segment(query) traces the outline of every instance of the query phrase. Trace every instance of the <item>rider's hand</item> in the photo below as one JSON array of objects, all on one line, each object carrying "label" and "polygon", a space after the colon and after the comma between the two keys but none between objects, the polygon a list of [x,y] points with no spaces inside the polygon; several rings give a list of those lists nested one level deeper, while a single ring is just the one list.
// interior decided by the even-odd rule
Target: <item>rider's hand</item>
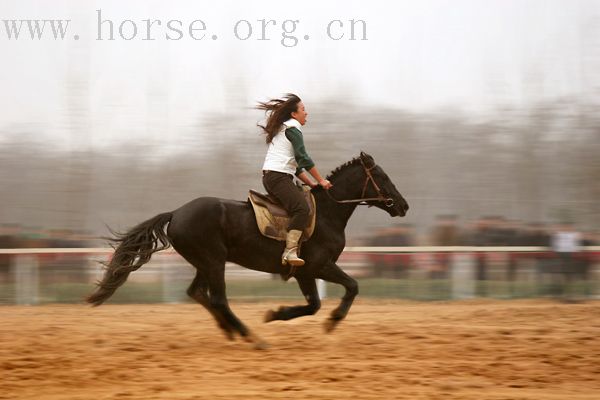
[{"label": "rider's hand", "polygon": [[321,180],[319,183],[320,187],[321,186],[325,189],[329,189],[333,186],[329,180],[325,179]]}]

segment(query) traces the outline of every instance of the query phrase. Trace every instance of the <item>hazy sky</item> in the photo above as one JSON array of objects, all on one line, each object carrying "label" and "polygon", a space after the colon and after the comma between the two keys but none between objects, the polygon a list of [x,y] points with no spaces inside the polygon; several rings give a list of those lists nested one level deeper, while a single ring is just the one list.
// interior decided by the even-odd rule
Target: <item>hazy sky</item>
[{"label": "hazy sky", "polygon": [[[26,129],[62,140],[73,130],[73,114],[84,116],[76,120],[77,129],[92,132],[95,141],[133,138],[153,132],[172,135],[198,123],[206,112],[242,109],[257,100],[291,91],[300,94],[306,102],[342,98],[361,104],[378,105],[418,111],[452,107],[471,112],[484,112],[501,104],[520,106],[532,101],[566,95],[593,96],[600,84],[600,1],[555,0],[319,1],[292,2],[276,1],[104,1],[100,2],[3,0],[0,4],[0,19],[72,19],[66,40],[7,39],[4,23],[0,20],[0,75],[3,79],[0,100],[0,132]],[[134,40],[98,41],[97,9],[102,9],[102,18],[113,20],[115,31],[126,18],[135,22],[138,32]],[[292,35],[298,39],[297,45],[288,48],[281,44],[282,24],[287,18],[300,21]],[[367,40],[348,40],[350,19],[365,20]],[[196,41],[188,37],[187,25],[197,18],[206,24],[206,38]],[[184,36],[181,40],[165,40],[167,21],[180,19]],[[241,19],[252,23],[253,35],[245,41],[234,37],[233,27]],[[338,19],[346,25],[344,31],[334,22],[332,35],[345,34],[345,38],[335,41],[326,36],[327,23]],[[162,27],[153,26],[154,41],[146,41],[146,19],[161,19]],[[269,26],[266,41],[260,41],[261,19],[276,20],[277,26]],[[108,28],[103,28],[103,36],[108,39]],[[131,34],[131,25],[126,25],[126,33]]]}]

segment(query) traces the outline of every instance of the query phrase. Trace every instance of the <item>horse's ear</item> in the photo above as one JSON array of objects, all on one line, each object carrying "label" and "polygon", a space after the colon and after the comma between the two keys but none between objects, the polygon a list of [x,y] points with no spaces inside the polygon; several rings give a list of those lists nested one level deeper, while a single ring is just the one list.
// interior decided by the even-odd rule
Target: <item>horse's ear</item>
[{"label": "horse's ear", "polygon": [[361,150],[360,157],[367,167],[370,167],[374,165],[374,160],[372,156],[368,154]]}]

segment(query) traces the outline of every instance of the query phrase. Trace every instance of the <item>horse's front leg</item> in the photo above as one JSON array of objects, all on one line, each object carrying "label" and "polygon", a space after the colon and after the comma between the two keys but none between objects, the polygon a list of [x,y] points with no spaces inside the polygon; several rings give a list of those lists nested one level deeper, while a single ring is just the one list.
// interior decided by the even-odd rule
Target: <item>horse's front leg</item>
[{"label": "horse's front leg", "polygon": [[326,332],[330,332],[336,327],[339,322],[345,318],[352,304],[354,299],[358,293],[358,285],[357,281],[349,276],[334,263],[329,263],[320,270],[318,274],[318,278],[344,286],[346,292],[339,306],[332,311],[330,318],[326,321],[325,326]]},{"label": "horse's front leg", "polygon": [[302,316],[315,314],[320,308],[321,304],[317,289],[315,278],[295,277],[303,294],[308,303],[307,305],[286,307],[288,306],[281,306],[277,311],[269,310],[264,317],[265,322],[270,322],[276,320],[288,320]]}]

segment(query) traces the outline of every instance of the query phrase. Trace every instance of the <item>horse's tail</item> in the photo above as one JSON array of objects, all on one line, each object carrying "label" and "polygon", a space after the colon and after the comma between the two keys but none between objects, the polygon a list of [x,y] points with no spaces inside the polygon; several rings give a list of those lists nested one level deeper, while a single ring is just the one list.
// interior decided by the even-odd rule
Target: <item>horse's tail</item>
[{"label": "horse's tail", "polygon": [[123,234],[111,231],[115,238],[107,238],[115,250],[109,262],[103,264],[106,268],[103,278],[97,283],[98,287],[94,293],[87,297],[86,301],[96,306],[100,305],[110,297],[127,279],[128,275],[149,261],[153,253],[170,247],[169,239],[165,232],[164,227],[172,219],[172,212],[160,214],[136,226]]}]

